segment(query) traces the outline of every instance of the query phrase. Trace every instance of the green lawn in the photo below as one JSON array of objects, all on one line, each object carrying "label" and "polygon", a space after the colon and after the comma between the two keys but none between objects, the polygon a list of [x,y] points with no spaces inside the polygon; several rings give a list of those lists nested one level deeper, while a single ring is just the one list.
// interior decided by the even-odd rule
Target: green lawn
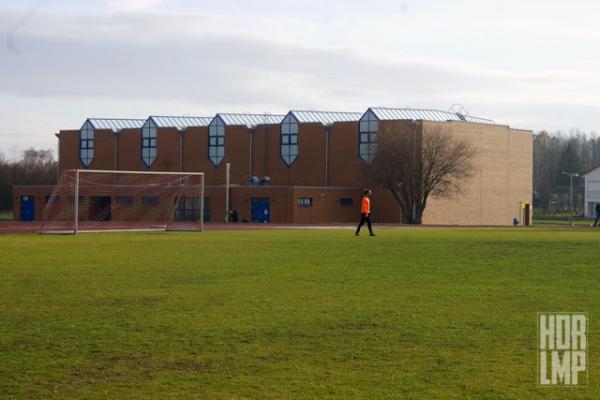
[{"label": "green lawn", "polygon": [[[87,234],[76,236],[0,236],[0,398],[47,399],[190,399],[309,399],[338,398],[389,399],[600,399],[600,281],[599,258],[600,229],[422,229],[378,230],[378,237],[354,237],[351,230],[289,231],[210,231],[205,233]],[[537,311],[585,311],[589,313],[589,388],[537,388]]]},{"label": "green lawn", "polygon": [[[539,226],[543,227],[560,226],[571,226],[572,222],[569,220],[534,220],[533,226],[537,227]],[[589,228],[594,222],[594,220],[585,219],[583,220],[579,219],[574,221],[575,227],[580,228]]]},{"label": "green lawn", "polygon": [[1,212],[0,213],[0,221],[12,221],[13,217],[12,212],[8,211],[3,211]]}]

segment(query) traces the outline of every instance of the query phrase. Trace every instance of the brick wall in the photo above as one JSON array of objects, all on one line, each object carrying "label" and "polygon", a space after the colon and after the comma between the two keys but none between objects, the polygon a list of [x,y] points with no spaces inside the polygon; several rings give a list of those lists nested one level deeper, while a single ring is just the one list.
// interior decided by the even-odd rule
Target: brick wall
[{"label": "brick wall", "polygon": [[[231,209],[236,209],[241,219],[251,220],[251,197],[267,197],[271,199],[271,217],[273,222],[289,222],[306,223],[355,221],[358,211],[361,188],[373,186],[364,180],[366,165],[358,156],[358,122],[341,122],[328,129],[320,124],[299,124],[299,156],[289,167],[280,156],[280,125],[259,125],[253,131],[244,126],[225,126],[225,159],[215,167],[208,158],[208,127],[189,128],[182,135],[176,128],[157,128],[157,158],[148,169],[141,160],[141,129],[125,129],[117,135],[110,131],[95,130],[95,156],[90,168],[101,169],[140,170],[206,172],[207,196],[211,196],[211,217],[213,221],[223,221],[225,216],[224,200],[225,164],[231,162]],[[449,199],[431,198],[422,221],[428,224],[488,225],[510,225],[513,218],[519,217],[519,205],[522,200],[531,204],[532,188],[532,132],[510,129],[506,126],[453,122],[418,122],[418,134],[439,128],[451,132],[455,137],[466,139],[476,147],[473,176],[465,185],[461,194]],[[79,130],[60,131],[59,170],[83,168],[79,158]],[[382,189],[374,188],[373,207],[373,219],[380,222],[398,222],[402,220],[398,206],[391,194]],[[50,190],[21,187],[15,187],[15,217],[18,218],[19,196],[28,192],[41,197],[49,194]],[[404,130],[413,128],[412,121],[381,121],[379,129]],[[251,175],[260,177],[269,175],[272,184],[264,187],[251,187],[248,182]],[[297,197],[309,197],[313,199],[312,207],[302,208],[297,205]],[[340,198],[352,198],[353,206],[339,206]]]}]

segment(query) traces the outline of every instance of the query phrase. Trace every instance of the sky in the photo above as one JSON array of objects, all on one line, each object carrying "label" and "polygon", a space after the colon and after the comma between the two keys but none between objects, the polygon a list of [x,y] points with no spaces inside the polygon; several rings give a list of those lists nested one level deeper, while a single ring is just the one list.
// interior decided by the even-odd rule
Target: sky
[{"label": "sky", "polygon": [[457,103],[470,113],[513,127],[534,130],[600,132],[600,30],[596,29],[600,14],[600,1],[446,0],[279,0],[1,0],[0,11],[0,153],[11,159],[28,147],[56,149],[55,133],[62,129],[79,129],[87,117],[144,118],[150,115],[214,116],[218,112],[286,113],[289,109],[298,109],[364,112],[370,106],[405,107],[447,110]]}]

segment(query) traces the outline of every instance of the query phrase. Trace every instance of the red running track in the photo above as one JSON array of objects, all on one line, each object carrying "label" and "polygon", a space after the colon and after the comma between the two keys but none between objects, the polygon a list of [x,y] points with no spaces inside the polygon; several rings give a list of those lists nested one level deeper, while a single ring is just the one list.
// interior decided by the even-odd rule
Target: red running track
[{"label": "red running track", "polygon": [[[354,229],[356,224],[323,224],[319,225],[299,224],[275,224],[253,223],[232,223],[228,224],[222,223],[205,223],[205,230],[243,230],[286,229]],[[39,221],[28,222],[18,221],[0,221],[0,235],[17,234],[35,234],[39,233],[40,225]],[[381,224],[377,227],[398,227],[403,225],[395,224]],[[115,226],[114,229],[124,229],[124,227],[119,227]],[[98,231],[102,230],[97,226]]]}]

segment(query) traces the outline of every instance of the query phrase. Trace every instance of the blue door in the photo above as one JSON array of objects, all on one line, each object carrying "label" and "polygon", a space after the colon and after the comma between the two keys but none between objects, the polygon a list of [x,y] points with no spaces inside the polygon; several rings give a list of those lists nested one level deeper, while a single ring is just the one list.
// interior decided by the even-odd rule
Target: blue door
[{"label": "blue door", "polygon": [[20,221],[35,221],[35,197],[30,195],[22,195],[20,198]]},{"label": "blue door", "polygon": [[270,221],[270,205],[269,198],[251,198],[251,208],[252,222],[269,223]]}]

